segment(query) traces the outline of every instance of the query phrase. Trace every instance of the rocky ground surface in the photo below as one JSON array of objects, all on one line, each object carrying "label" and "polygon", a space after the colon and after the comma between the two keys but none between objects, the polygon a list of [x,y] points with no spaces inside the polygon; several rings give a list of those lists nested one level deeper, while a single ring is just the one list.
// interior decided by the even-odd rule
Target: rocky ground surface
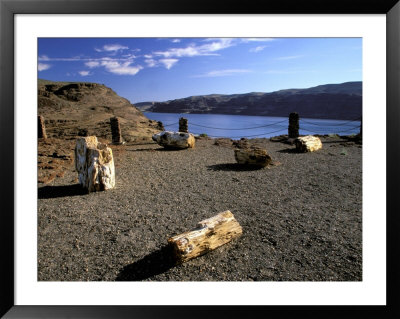
[{"label": "rocky ground surface", "polygon": [[[165,150],[150,140],[137,141],[119,146],[112,146],[116,168],[116,187],[109,191],[85,194],[79,186],[73,163],[74,140],[52,138],[38,142],[38,280],[43,281],[313,281],[362,281],[362,146],[347,138],[322,137],[323,149],[313,153],[297,153],[293,145],[283,143],[283,139],[255,139],[248,142],[266,148],[274,164],[261,169],[252,169],[237,165],[234,158],[234,144],[228,139],[215,140],[204,138],[196,140],[196,148],[183,150]],[[166,242],[169,237],[194,228],[198,222],[229,209],[243,228],[242,236],[211,252],[180,265],[174,265]]]}]

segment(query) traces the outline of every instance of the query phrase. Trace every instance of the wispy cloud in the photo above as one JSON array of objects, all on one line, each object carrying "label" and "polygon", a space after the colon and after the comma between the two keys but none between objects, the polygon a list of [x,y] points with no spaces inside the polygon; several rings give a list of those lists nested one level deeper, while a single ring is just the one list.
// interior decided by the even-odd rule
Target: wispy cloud
[{"label": "wispy cloud", "polygon": [[95,51],[100,52],[117,52],[117,51],[129,49],[127,46],[125,46],[118,44],[109,44],[105,45],[101,48],[95,48]]},{"label": "wispy cloud", "polygon": [[98,61],[87,61],[89,62],[85,62],[85,64],[87,67],[92,68],[98,67],[100,66],[100,62]]},{"label": "wispy cloud", "polygon": [[134,75],[138,73],[139,71],[143,69],[143,67],[139,65],[135,66],[131,66],[131,62],[126,62],[122,63],[112,60],[103,60],[101,63],[102,67],[103,65],[107,71],[114,74],[123,75]]},{"label": "wispy cloud", "polygon": [[252,72],[251,70],[245,69],[227,69],[223,70],[217,70],[211,71],[207,73],[195,76],[193,77],[218,77],[231,76],[243,74]]},{"label": "wispy cloud", "polygon": [[79,71],[78,73],[82,76],[87,76],[91,75],[89,71]]},{"label": "wispy cloud", "polygon": [[150,59],[145,59],[145,63],[146,63],[148,67],[156,67],[158,64],[156,60],[149,58]]},{"label": "wispy cloud", "polygon": [[171,42],[174,43],[179,43],[182,41],[179,39],[172,39]]},{"label": "wispy cloud", "polygon": [[276,41],[276,39],[272,38],[241,38],[240,41],[244,43],[253,42],[267,42]]},{"label": "wispy cloud", "polygon": [[171,48],[165,51],[158,51],[152,53],[157,56],[162,56],[165,58],[173,58],[201,56],[210,55],[216,55],[215,52],[232,46],[234,43],[233,39],[229,38],[223,38],[221,39],[215,39],[209,43],[204,44],[200,45],[192,44],[186,47],[180,48]]},{"label": "wispy cloud", "polygon": [[179,61],[178,59],[168,58],[164,59],[160,59],[158,60],[152,59],[146,59],[144,60],[148,67],[152,68],[155,67],[163,66],[169,70],[170,69]]},{"label": "wispy cloud", "polygon": [[44,55],[40,56],[38,58],[39,61],[63,61],[67,62],[74,61],[81,61],[86,59],[78,57],[66,58],[49,58],[48,56]]},{"label": "wispy cloud", "polygon": [[[133,55],[129,55],[128,57],[122,58],[114,58],[109,57],[95,58],[81,58],[77,57],[73,58],[50,58],[47,56],[43,56],[39,57],[39,61],[63,61],[68,62],[79,61],[84,62],[85,66],[90,68],[103,67],[109,72],[114,74],[125,75],[134,75],[138,73],[143,67],[139,65],[133,67],[132,63],[134,62]],[[39,62],[38,66],[38,70],[40,71],[48,69],[51,65]],[[81,71],[77,72],[82,76],[86,76],[91,75],[89,71]]]},{"label": "wispy cloud", "polygon": [[172,66],[176,64],[179,60],[177,59],[161,59],[158,61],[162,64],[168,69],[172,68]]},{"label": "wispy cloud", "polygon": [[300,58],[304,56],[302,55],[295,55],[291,56],[287,56],[277,57],[276,60],[290,60]]},{"label": "wispy cloud", "polygon": [[51,65],[42,63],[38,63],[38,71],[43,71],[48,69],[52,66]]},{"label": "wispy cloud", "polygon": [[256,46],[258,47],[251,48],[249,51],[249,52],[256,53],[261,51],[265,49],[264,48],[267,46]]}]

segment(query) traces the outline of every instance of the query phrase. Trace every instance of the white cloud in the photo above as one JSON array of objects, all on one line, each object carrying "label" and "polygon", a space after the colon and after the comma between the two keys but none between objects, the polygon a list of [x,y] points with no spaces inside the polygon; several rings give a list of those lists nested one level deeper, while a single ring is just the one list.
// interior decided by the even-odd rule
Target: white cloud
[{"label": "white cloud", "polygon": [[68,58],[50,58],[47,56],[43,55],[38,58],[39,61],[62,61],[66,62],[77,61],[91,60],[92,59],[87,59],[78,57]]},{"label": "white cloud", "polygon": [[269,42],[274,41],[277,39],[271,38],[241,38],[241,42],[247,43],[250,42]]},{"label": "white cloud", "polygon": [[146,59],[145,62],[146,63],[148,67],[156,67],[158,64],[156,60],[152,59]]},{"label": "white cloud", "polygon": [[39,56],[38,60],[41,61],[49,61],[49,57],[45,55],[41,55],[43,56]]},{"label": "white cloud", "polygon": [[107,44],[109,45],[104,45],[101,49],[97,48],[95,48],[95,51],[100,52],[117,52],[117,51],[129,49],[128,47],[118,44]]},{"label": "white cloud", "polygon": [[78,73],[82,76],[86,76],[91,75],[89,71],[79,71]]},{"label": "white cloud", "polygon": [[178,43],[182,41],[179,39],[172,39],[171,42],[174,43]]},{"label": "white cloud", "polygon": [[224,70],[219,70],[211,71],[205,74],[194,76],[195,77],[216,77],[231,76],[243,74],[252,72],[251,70],[245,69],[228,69]]},{"label": "white cloud", "polygon": [[51,65],[42,63],[38,63],[38,71],[43,71],[48,69],[52,66]]},{"label": "white cloud", "polygon": [[154,55],[161,56],[165,58],[182,57],[189,57],[211,55],[218,55],[214,52],[236,45],[234,39],[228,38],[223,38],[219,39],[207,39],[206,41],[211,43],[200,45],[192,44],[184,48],[171,48],[165,51],[161,51],[153,52]]},{"label": "white cloud", "polygon": [[123,63],[122,64],[116,61],[112,60],[102,60],[101,65],[105,67],[108,72],[120,75],[134,75],[138,73],[143,67],[139,65],[137,66],[130,66],[131,62],[128,61]]},{"label": "white cloud", "polygon": [[92,68],[100,66],[100,62],[98,61],[87,61],[89,62],[85,62],[85,65],[90,68]]},{"label": "white cloud", "polygon": [[276,58],[276,60],[289,60],[296,59],[302,57],[302,55],[295,55],[291,56],[285,56]]},{"label": "white cloud", "polygon": [[261,51],[267,46],[258,46],[253,48],[252,48],[248,51],[251,52],[256,53]]},{"label": "white cloud", "polygon": [[160,59],[159,62],[161,63],[168,69],[172,68],[172,66],[176,64],[179,60],[177,59]]}]

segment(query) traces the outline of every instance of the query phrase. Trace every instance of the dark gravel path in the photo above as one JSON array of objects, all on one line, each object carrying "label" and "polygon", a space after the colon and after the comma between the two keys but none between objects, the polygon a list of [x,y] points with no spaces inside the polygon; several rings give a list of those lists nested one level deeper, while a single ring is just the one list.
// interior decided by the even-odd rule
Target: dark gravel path
[{"label": "dark gravel path", "polygon": [[[272,158],[282,164],[258,170],[248,170],[238,167],[235,163],[233,148],[229,144],[215,145],[213,140],[205,139],[196,140],[196,148],[179,151],[166,151],[155,144],[120,146],[126,150],[116,157],[116,188],[106,192],[83,194],[77,184],[77,172],[70,171],[47,186],[39,186],[38,194],[38,280],[51,281],[103,281],[126,280],[182,281],[362,281],[362,146],[339,138],[323,138],[323,150],[302,154],[293,152],[294,146],[265,139],[255,140],[259,144],[265,146]],[[192,229],[199,221],[230,209],[243,228],[243,235],[230,243],[179,266],[173,266],[166,244],[168,237]]]}]

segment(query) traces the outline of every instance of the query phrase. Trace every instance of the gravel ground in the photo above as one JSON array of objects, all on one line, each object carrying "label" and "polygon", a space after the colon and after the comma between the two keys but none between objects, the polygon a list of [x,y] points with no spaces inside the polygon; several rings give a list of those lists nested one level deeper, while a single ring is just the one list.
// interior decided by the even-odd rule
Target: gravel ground
[{"label": "gravel ground", "polygon": [[[71,168],[63,176],[44,186],[38,185],[38,281],[113,281],[118,280],[145,281],[362,281],[362,146],[338,137],[324,137],[322,150],[311,153],[295,153],[293,145],[261,139],[251,141],[266,148],[276,164],[262,169],[247,169],[236,165],[232,144],[226,140],[216,144],[212,139],[198,139],[194,149],[167,151],[153,143],[120,146],[116,157],[116,188],[105,192],[83,194],[77,182],[77,173]],[[229,209],[243,228],[243,235],[218,249],[180,265],[174,265],[166,242],[169,237],[193,229],[198,222]]]}]

